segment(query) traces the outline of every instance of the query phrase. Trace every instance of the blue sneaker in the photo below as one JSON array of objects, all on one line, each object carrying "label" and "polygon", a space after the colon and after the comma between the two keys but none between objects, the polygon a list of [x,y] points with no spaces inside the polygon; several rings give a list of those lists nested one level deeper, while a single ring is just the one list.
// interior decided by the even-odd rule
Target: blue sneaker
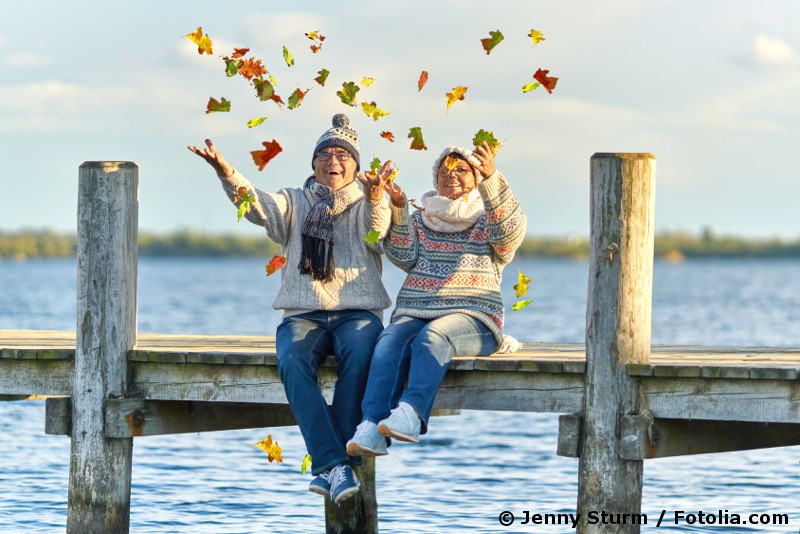
[{"label": "blue sneaker", "polygon": [[389,417],[379,422],[377,429],[378,433],[384,436],[394,438],[403,441],[415,443],[419,443],[419,436],[421,428],[421,422],[416,412],[411,405],[401,401],[398,407],[391,411]]},{"label": "blue sneaker", "polygon": [[325,496],[330,496],[331,491],[331,487],[330,480],[331,470],[328,470],[322,473],[321,473],[312,480],[309,486],[309,491]]},{"label": "blue sneaker", "polygon": [[349,465],[340,464],[336,466],[331,470],[330,481],[330,497],[334,504],[338,505],[341,502],[355,495],[359,491],[360,483],[352,469]]},{"label": "blue sneaker", "polygon": [[370,421],[365,420],[359,424],[352,439],[347,442],[346,449],[348,455],[369,457],[380,456],[388,454],[386,438],[377,432],[377,425]]}]

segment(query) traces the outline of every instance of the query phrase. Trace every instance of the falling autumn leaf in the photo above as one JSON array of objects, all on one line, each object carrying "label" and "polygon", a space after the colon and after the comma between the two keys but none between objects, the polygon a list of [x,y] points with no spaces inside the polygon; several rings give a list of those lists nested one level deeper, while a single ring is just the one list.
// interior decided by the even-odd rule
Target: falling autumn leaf
[{"label": "falling autumn leaf", "polygon": [[266,121],[268,117],[264,116],[263,117],[259,117],[255,118],[252,119],[247,122],[247,127],[250,128],[256,127]]},{"label": "falling autumn leaf", "polygon": [[266,276],[270,276],[280,269],[285,266],[286,262],[286,256],[276,255],[270,260],[266,266]]},{"label": "falling autumn leaf", "polygon": [[384,131],[380,132],[380,137],[381,137],[388,140],[388,141],[393,142],[395,138],[393,133],[389,131]]},{"label": "falling autumn leaf", "polygon": [[264,440],[260,441],[254,444],[263,450],[267,453],[269,462],[278,461],[276,462],[282,463],[282,450],[279,446],[277,442],[272,441],[271,435],[268,435]]},{"label": "falling autumn leaf", "polygon": [[221,102],[216,100],[215,98],[211,97],[207,103],[207,107],[206,114],[214,112],[230,112],[230,101],[222,97]]},{"label": "falling autumn leaf", "polygon": [[241,61],[241,65],[238,67],[237,72],[244,77],[249,80],[255,77],[259,77],[268,72],[260,60],[255,58],[249,58]]},{"label": "falling autumn leaf", "polygon": [[314,31],[305,33],[306,37],[313,41],[321,41],[325,39],[325,37],[319,35],[319,30]]},{"label": "falling autumn leaf", "polygon": [[517,311],[526,307],[531,304],[532,300],[522,300],[515,302],[512,306],[512,310]]},{"label": "falling autumn leaf", "polygon": [[328,76],[330,73],[328,70],[324,68],[317,72],[320,75],[313,79],[319,84],[319,85],[324,86]]},{"label": "falling autumn leaf", "polygon": [[391,182],[395,180],[400,171],[400,169],[396,167],[391,171],[391,172],[387,178],[387,182]]},{"label": "falling autumn leaf", "polygon": [[369,244],[374,245],[378,243],[380,239],[380,233],[375,230],[371,230],[366,236],[362,237],[362,240]]},{"label": "falling autumn leaf", "polygon": [[288,100],[288,109],[292,110],[298,107],[307,93],[311,89],[308,89],[304,92],[297,88],[290,96]]},{"label": "falling autumn leaf", "polygon": [[310,454],[306,454],[301,464],[301,474],[304,475],[312,465],[312,458]]},{"label": "falling autumn leaf", "polygon": [[472,142],[475,147],[482,146],[483,142],[486,141],[492,151],[493,155],[496,155],[498,151],[502,144],[497,140],[492,131],[487,131],[481,128],[475,135],[472,140]]},{"label": "falling autumn leaf", "polygon": [[378,108],[375,102],[368,103],[364,102],[362,105],[362,110],[368,117],[372,117],[374,121],[391,113],[384,110]]},{"label": "falling autumn leaf", "polygon": [[202,27],[198,27],[195,32],[185,35],[188,39],[198,46],[198,53],[202,55],[204,53],[211,55],[212,53],[212,41],[207,34],[204,35],[202,31]]},{"label": "falling autumn leaf", "polygon": [[546,70],[539,68],[533,76],[534,79],[542,84],[550,95],[556,86],[558,78],[548,76],[550,70]]},{"label": "falling autumn leaf", "polygon": [[277,141],[274,140],[262,143],[265,148],[264,150],[251,151],[251,155],[260,172],[261,171],[269,162],[273,158],[282,151],[282,148]]},{"label": "falling autumn leaf", "polygon": [[534,46],[541,42],[545,40],[545,39],[542,34],[542,33],[534,29],[531,29],[529,33],[526,35],[532,38],[533,42],[532,46]]},{"label": "falling autumn leaf", "polygon": [[312,53],[317,53],[321,50],[322,46],[321,44],[319,45],[310,45],[310,50],[311,48]]},{"label": "falling autumn leaf", "polygon": [[492,51],[504,38],[502,34],[499,30],[489,31],[490,37],[488,38],[481,39],[481,43],[488,56]]},{"label": "falling autumn leaf", "polygon": [[372,161],[370,163],[370,170],[375,173],[379,170],[380,170],[382,166],[382,162],[381,161],[378,157],[374,157]]},{"label": "falling autumn leaf", "polygon": [[362,77],[361,85],[367,87],[371,86],[374,81],[374,78],[368,77],[364,77],[363,79]]},{"label": "falling autumn leaf", "polygon": [[538,82],[531,82],[522,86],[522,91],[523,93],[527,93],[532,91],[538,88],[541,84]]},{"label": "falling autumn leaf", "polygon": [[272,100],[280,106],[283,102],[282,98],[275,93],[274,88],[274,84],[267,80],[256,78],[253,82],[258,98],[262,101]]},{"label": "falling autumn leaf", "polygon": [[443,163],[448,172],[452,172],[458,165],[461,160],[452,156],[448,155],[445,159]]},{"label": "falling autumn leaf", "polygon": [[417,210],[421,212],[425,212],[425,208],[414,203],[416,199],[408,199],[409,203]]},{"label": "falling autumn leaf", "polygon": [[243,186],[239,186],[236,191],[236,194],[233,200],[233,204],[238,204],[237,217],[237,221],[241,221],[244,215],[247,210],[250,203],[255,202],[255,198],[249,194],[247,187]]},{"label": "falling autumn leaf", "polygon": [[410,149],[417,150],[427,150],[428,147],[425,145],[420,127],[412,127],[409,132],[408,137],[413,140],[410,145]]},{"label": "falling autumn leaf", "polygon": [[288,67],[290,67],[294,66],[294,59],[292,55],[289,51],[286,46],[283,46],[283,57]]},{"label": "falling autumn leaf", "polygon": [[342,86],[342,90],[336,92],[337,95],[344,104],[351,106],[355,106],[356,95],[360,88],[354,82],[350,81],[351,82],[343,82]]},{"label": "falling autumn leaf", "polygon": [[452,92],[446,93],[447,103],[447,109],[449,109],[456,101],[460,100],[464,100],[464,96],[468,89],[467,87],[463,86],[458,86],[453,88]]},{"label": "falling autumn leaf", "polygon": [[428,80],[429,75],[427,71],[423,70],[420,75],[419,79],[418,80],[418,91],[421,91],[422,89],[426,84]]},{"label": "falling autumn leaf", "polygon": [[512,287],[516,290],[516,298],[519,298],[526,294],[528,290],[528,284],[532,281],[519,269],[518,279],[518,283]]},{"label": "falling autumn leaf", "polygon": [[222,58],[225,62],[226,67],[225,70],[227,77],[232,77],[238,75],[238,69],[243,65],[243,60],[237,59],[233,59],[226,57]]},{"label": "falling autumn leaf", "polygon": [[234,48],[234,52],[231,57],[234,59],[237,59],[242,57],[248,53],[250,49],[248,48]]}]

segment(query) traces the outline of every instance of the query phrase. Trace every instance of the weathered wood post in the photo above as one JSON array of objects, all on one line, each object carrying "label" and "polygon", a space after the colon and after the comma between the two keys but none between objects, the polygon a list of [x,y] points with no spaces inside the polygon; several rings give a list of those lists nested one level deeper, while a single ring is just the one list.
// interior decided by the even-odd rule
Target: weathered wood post
[{"label": "weathered wood post", "polygon": [[138,166],[130,162],[85,162],[79,168],[79,183],[77,253],[77,313],[75,373],[72,401],[72,420],[67,532],[73,534],[129,532],[132,439],[108,439],[104,437],[104,420],[106,400],[126,394],[128,378],[127,353],[136,343],[138,223]]},{"label": "weathered wood post", "polygon": [[[639,533],[637,520],[641,507],[643,461],[620,460],[619,452],[622,417],[637,413],[637,390],[624,365],[630,363],[648,363],[650,353],[656,159],[651,154],[641,153],[616,154],[596,152],[591,159],[591,224],[589,277],[587,305],[585,399],[579,469],[578,510],[580,517],[578,533]],[[596,514],[597,522],[592,524],[591,511]]]},{"label": "weathered wood post", "polygon": [[329,498],[325,498],[326,534],[369,534],[378,533],[378,526],[377,503],[375,489],[375,458],[364,457],[362,466],[353,468],[361,484],[360,492],[354,497],[345,501],[336,507]]}]

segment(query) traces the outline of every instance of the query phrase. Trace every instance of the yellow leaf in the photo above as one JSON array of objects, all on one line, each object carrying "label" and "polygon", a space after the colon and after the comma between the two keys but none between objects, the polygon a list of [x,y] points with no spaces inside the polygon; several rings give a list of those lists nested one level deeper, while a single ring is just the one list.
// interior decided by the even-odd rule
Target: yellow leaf
[{"label": "yellow leaf", "polygon": [[372,117],[374,121],[391,113],[384,110],[378,108],[376,102],[367,103],[362,101],[362,107],[363,111],[367,116]]},{"label": "yellow leaf", "polygon": [[467,87],[463,86],[458,86],[453,88],[452,92],[446,93],[447,103],[447,109],[453,105],[456,101],[460,100],[464,100],[464,96],[468,89]]},{"label": "yellow leaf", "polygon": [[198,27],[195,32],[187,34],[186,37],[191,41],[198,46],[198,53],[202,55],[204,53],[211,55],[212,53],[212,41],[207,34],[203,36],[202,27]]},{"label": "yellow leaf", "polygon": [[396,167],[395,167],[387,178],[387,182],[392,182],[396,178],[400,171],[400,169]]},{"label": "yellow leaf", "polygon": [[374,81],[374,78],[369,77],[365,77],[363,78],[362,79],[361,84],[366,87],[367,87],[371,86]]},{"label": "yellow leaf", "polygon": [[533,46],[534,46],[541,42],[545,40],[545,39],[542,34],[542,33],[534,29],[531,29],[529,33],[527,35],[532,38],[533,42]]},{"label": "yellow leaf", "polygon": [[305,474],[312,464],[312,458],[310,454],[306,454],[301,464],[301,474]]},{"label": "yellow leaf", "polygon": [[517,285],[512,286],[516,291],[516,298],[520,298],[521,296],[525,295],[528,289],[528,284],[532,281],[519,269],[518,280]]},{"label": "yellow leaf", "polygon": [[444,165],[448,172],[448,173],[453,171],[458,165],[461,160],[452,156],[448,155],[444,161]]},{"label": "yellow leaf", "polygon": [[264,440],[260,441],[254,444],[263,450],[267,453],[269,462],[278,461],[276,462],[282,463],[282,450],[279,446],[277,442],[273,442],[270,434]]},{"label": "yellow leaf", "polygon": [[288,67],[291,67],[295,64],[294,59],[292,55],[289,51],[286,46],[283,46],[283,57]]}]

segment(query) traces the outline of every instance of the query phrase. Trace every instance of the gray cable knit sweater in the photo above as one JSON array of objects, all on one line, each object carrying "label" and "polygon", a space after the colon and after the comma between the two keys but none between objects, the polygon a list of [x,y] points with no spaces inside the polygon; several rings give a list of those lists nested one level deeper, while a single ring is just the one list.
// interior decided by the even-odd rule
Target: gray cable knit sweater
[{"label": "gray cable knit sweater", "polygon": [[256,200],[248,206],[245,216],[252,223],[264,227],[269,238],[281,246],[288,263],[280,270],[281,284],[272,308],[284,310],[284,317],[317,310],[338,310],[357,309],[370,311],[382,319],[384,310],[392,304],[381,279],[382,272],[381,245],[370,245],[361,239],[371,231],[377,231],[381,241],[387,232],[392,217],[385,197],[375,204],[368,203],[362,196],[350,209],[334,217],[334,247],[335,275],[330,282],[316,281],[309,275],[301,275],[297,267],[301,256],[301,229],[311,206],[302,188],[282,189],[276,193],[262,192],[237,171],[229,177],[219,177],[227,196],[233,201],[238,187],[244,186]]}]

